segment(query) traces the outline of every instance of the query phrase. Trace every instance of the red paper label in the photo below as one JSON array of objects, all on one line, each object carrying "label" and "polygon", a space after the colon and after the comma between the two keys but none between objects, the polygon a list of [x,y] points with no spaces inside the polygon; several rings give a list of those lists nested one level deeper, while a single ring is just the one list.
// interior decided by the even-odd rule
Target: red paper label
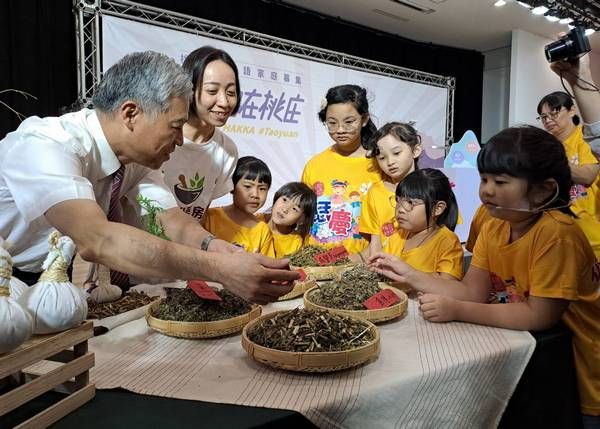
[{"label": "red paper label", "polygon": [[330,265],[338,260],[346,257],[349,255],[347,251],[344,246],[339,246],[331,249],[325,252],[315,255],[315,260],[320,266]]},{"label": "red paper label", "polygon": [[383,289],[366,300],[363,304],[366,308],[371,310],[376,309],[386,308],[391,306],[395,304],[401,300],[396,293],[389,289]]},{"label": "red paper label", "polygon": [[205,281],[199,280],[189,280],[186,285],[195,292],[197,296],[203,299],[217,301],[222,301],[222,299]]},{"label": "red paper label", "polygon": [[300,269],[295,270],[300,274],[300,278],[296,281],[303,282],[306,280],[307,276],[307,275],[304,270]]}]

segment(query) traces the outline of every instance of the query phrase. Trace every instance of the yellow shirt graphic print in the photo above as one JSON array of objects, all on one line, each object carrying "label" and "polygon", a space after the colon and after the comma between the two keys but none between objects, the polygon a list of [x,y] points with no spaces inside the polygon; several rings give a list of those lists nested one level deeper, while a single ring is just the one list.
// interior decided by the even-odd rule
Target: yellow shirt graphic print
[{"label": "yellow shirt graphic print", "polygon": [[365,157],[348,157],[340,155],[331,147],[314,157],[306,164],[301,181],[311,187],[317,196],[317,207],[310,237],[310,244],[316,244],[328,247],[343,245],[351,253],[356,253],[366,248],[368,242],[361,237],[359,230],[359,223],[363,201],[367,192],[372,184],[381,180],[381,176],[373,160]]}]

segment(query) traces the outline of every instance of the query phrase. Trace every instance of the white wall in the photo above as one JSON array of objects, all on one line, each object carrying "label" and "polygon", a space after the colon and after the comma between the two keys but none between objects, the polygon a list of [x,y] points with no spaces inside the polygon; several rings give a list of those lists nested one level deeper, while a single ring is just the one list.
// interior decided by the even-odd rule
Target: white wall
[{"label": "white wall", "polygon": [[483,79],[482,120],[482,129],[481,142],[485,142],[492,136],[508,126],[509,105],[510,93],[510,83],[511,47],[509,46],[484,52],[485,59]]},{"label": "white wall", "polygon": [[555,91],[564,90],[557,75],[551,71],[544,54],[544,46],[553,41],[552,40],[520,30],[513,30],[512,35],[511,69],[510,78],[510,92],[509,125],[522,124],[540,125],[535,119],[538,115],[536,110],[539,100],[548,93]]}]

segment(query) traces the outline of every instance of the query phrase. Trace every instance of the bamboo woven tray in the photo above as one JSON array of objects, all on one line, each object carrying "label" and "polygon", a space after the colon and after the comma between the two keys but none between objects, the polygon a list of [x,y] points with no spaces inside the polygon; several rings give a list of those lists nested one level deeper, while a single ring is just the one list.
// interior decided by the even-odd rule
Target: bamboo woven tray
[{"label": "bamboo woven tray", "polygon": [[156,301],[147,308],[145,317],[148,324],[151,328],[158,332],[169,336],[192,339],[195,338],[212,338],[224,336],[239,332],[247,323],[261,315],[262,308],[257,305],[252,305],[251,311],[236,317],[222,320],[203,322],[184,322],[159,319],[153,316],[153,310],[159,305],[161,301]]},{"label": "bamboo woven tray", "polygon": [[298,281],[294,282],[294,287],[289,293],[278,298],[278,301],[281,301],[293,299],[303,295],[306,291],[316,286],[317,286],[316,279],[308,277],[302,282]]},{"label": "bamboo woven tray", "polygon": [[312,288],[307,291],[304,296],[304,307],[307,309],[320,309],[363,319],[375,323],[379,323],[391,320],[400,317],[406,313],[408,305],[408,296],[402,291],[383,283],[379,283],[379,287],[382,289],[390,289],[400,297],[400,302],[386,308],[373,310],[350,310],[331,308],[319,305],[311,301],[311,294],[318,290],[318,287]]},{"label": "bamboo woven tray", "polygon": [[380,339],[379,332],[376,326],[368,321],[362,320],[369,327],[374,338],[372,342],[352,350],[335,352],[290,352],[273,349],[258,345],[250,340],[247,334],[257,323],[274,317],[274,316],[282,311],[267,314],[247,324],[243,329],[241,341],[242,346],[249,356],[256,361],[275,368],[300,372],[332,372],[350,368],[376,360],[380,351]]},{"label": "bamboo woven tray", "polygon": [[328,266],[311,266],[303,267],[289,266],[293,270],[298,269],[302,269],[306,274],[317,281],[331,280],[335,278],[337,274],[347,269],[352,268],[355,264],[345,264],[336,266],[332,265]]}]

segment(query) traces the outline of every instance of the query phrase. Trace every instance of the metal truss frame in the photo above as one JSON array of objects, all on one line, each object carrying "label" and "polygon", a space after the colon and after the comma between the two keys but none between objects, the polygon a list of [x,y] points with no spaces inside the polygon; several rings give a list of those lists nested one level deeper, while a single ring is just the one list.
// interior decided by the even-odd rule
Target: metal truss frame
[{"label": "metal truss frame", "polygon": [[77,106],[91,106],[91,100],[94,90],[101,78],[102,73],[100,28],[102,15],[113,16],[244,45],[351,69],[363,71],[448,89],[446,116],[446,147],[453,142],[454,93],[456,82],[454,77],[444,76],[418,71],[311,46],[187,15],[136,3],[126,0],[73,0],[76,23],[77,53],[78,99]]}]

